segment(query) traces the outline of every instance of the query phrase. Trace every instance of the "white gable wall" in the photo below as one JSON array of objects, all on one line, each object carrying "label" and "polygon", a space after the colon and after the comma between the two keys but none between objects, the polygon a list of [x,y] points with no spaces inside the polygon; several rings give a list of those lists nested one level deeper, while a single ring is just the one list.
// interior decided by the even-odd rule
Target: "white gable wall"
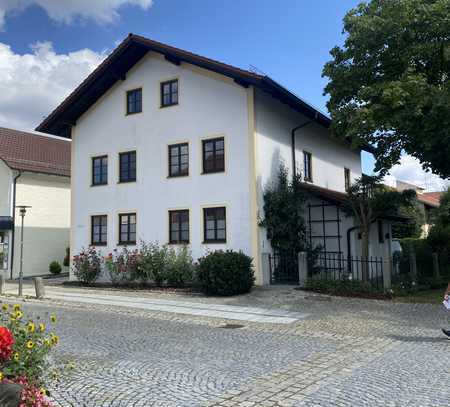
[{"label": "white gable wall", "polygon": [[[72,253],[76,253],[90,244],[90,216],[104,214],[108,215],[108,246],[101,249],[104,254],[116,247],[118,242],[118,213],[137,212],[137,240],[158,241],[163,244],[168,242],[168,209],[190,209],[190,239],[193,255],[197,258],[210,250],[231,248],[251,254],[249,219],[250,215],[249,190],[247,90],[228,79],[183,63],[178,66],[164,60],[160,55],[150,53],[128,72],[125,81],[119,82],[79,119],[72,131],[73,147],[72,163],[73,217]],[[227,244],[203,245],[202,207],[225,206],[227,211]],[[225,173],[202,175],[201,139],[225,136]],[[168,144],[189,142],[190,165],[188,177],[168,178]],[[137,182],[118,184],[118,153],[131,150],[137,150]],[[91,157],[108,154],[108,185],[91,187]],[[160,81],[179,79],[179,105],[160,109]],[[125,91],[142,86],[143,113],[125,116]]]}]

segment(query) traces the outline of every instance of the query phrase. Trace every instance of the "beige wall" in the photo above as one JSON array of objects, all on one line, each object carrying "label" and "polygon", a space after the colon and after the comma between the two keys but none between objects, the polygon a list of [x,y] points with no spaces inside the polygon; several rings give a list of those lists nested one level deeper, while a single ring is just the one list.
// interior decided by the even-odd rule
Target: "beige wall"
[{"label": "beige wall", "polygon": [[[66,249],[69,245],[70,221],[70,179],[66,177],[49,176],[38,174],[24,174],[18,179],[16,197],[16,205],[27,205],[33,207],[28,209],[25,217],[24,240],[24,276],[47,274],[50,261],[57,260],[62,264]],[[18,276],[20,264],[20,232],[21,218],[18,210],[16,208],[16,226],[14,268],[14,277]]]}]

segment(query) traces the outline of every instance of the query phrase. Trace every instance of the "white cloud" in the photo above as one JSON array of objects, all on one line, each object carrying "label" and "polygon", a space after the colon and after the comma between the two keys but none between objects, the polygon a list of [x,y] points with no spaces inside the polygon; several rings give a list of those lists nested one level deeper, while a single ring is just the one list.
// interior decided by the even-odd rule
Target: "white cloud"
[{"label": "white cloud", "polygon": [[395,179],[411,183],[424,188],[428,191],[439,191],[446,190],[450,185],[450,180],[444,180],[435,174],[424,171],[418,160],[408,155],[401,156],[400,164],[394,166],[391,170],[388,176],[386,176],[384,181],[389,185],[394,186],[395,182]]},{"label": "white cloud", "polygon": [[22,55],[14,53],[7,44],[0,43],[0,126],[29,130],[37,126],[42,120],[47,115],[99,64],[106,55],[102,53],[97,53],[88,49],[84,49],[66,54],[56,54],[49,42],[35,44],[31,47],[32,53]]},{"label": "white cloud", "polygon": [[152,6],[154,0],[0,0],[0,30],[4,27],[5,20],[8,15],[14,12],[19,12],[32,5],[36,5],[44,9],[51,19],[59,22],[70,23],[76,18],[87,19],[91,19],[99,23],[104,24],[110,23],[116,20],[119,16],[118,9],[124,5],[131,5],[140,7],[145,10]]}]

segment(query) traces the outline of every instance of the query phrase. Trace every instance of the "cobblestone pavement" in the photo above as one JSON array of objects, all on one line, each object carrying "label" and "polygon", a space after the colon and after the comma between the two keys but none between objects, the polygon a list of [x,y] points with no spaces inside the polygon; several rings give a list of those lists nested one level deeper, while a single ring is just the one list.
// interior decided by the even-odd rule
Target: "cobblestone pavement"
[{"label": "cobblestone pavement", "polygon": [[[58,332],[62,337],[56,356],[76,361],[76,369],[51,390],[57,406],[168,406],[366,406],[402,406],[433,407],[449,405],[450,396],[450,342],[441,335],[440,328],[450,323],[442,306],[399,304],[391,302],[335,298],[313,295],[288,288],[269,290],[257,290],[251,295],[226,300],[198,298],[194,301],[280,308],[307,313],[307,319],[286,325],[235,322],[245,326],[225,328],[231,321],[115,307],[65,303],[61,301],[30,301],[26,306],[37,312],[55,311],[59,316]],[[177,298],[166,294],[153,294],[155,298]]]}]

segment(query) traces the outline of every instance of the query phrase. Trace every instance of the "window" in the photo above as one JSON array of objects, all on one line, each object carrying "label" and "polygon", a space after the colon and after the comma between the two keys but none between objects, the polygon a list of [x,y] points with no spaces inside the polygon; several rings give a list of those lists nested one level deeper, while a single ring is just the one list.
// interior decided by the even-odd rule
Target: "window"
[{"label": "window", "polygon": [[378,220],[377,222],[378,228],[378,237],[379,243],[384,243],[385,239],[384,234],[383,222],[382,220]]},{"label": "window", "polygon": [[95,246],[106,245],[107,243],[107,215],[100,215],[96,216],[91,216],[91,244]]},{"label": "window", "polygon": [[178,81],[177,79],[175,80],[167,81],[161,83],[161,107],[165,107],[175,105],[179,104],[178,103]]},{"label": "window", "polygon": [[105,154],[105,156],[93,157],[92,160],[92,185],[96,186],[97,185],[106,185],[108,181],[108,158]]},{"label": "window", "polygon": [[119,155],[120,167],[119,182],[123,183],[124,182],[131,182],[136,181],[136,151],[129,152],[121,153]]},{"label": "window", "polygon": [[204,208],[204,243],[226,243],[226,211],[225,207],[218,207],[216,208]]},{"label": "window", "polygon": [[220,138],[212,139],[202,141],[203,161],[203,173],[207,173],[222,172],[225,170],[224,149],[224,137]]},{"label": "window", "polygon": [[136,213],[131,213],[129,214],[119,214],[119,244],[126,245],[132,245],[136,244]]},{"label": "window", "polygon": [[303,152],[304,164],[304,180],[307,181],[312,182],[312,157],[311,153],[305,151]]},{"label": "window", "polygon": [[348,192],[351,186],[350,170],[348,168],[344,168],[345,186],[345,190]]},{"label": "window", "polygon": [[132,114],[138,113],[142,112],[142,89],[135,89],[133,90],[127,91],[126,95],[127,101],[127,115]]},{"label": "window", "polygon": [[169,240],[171,244],[189,243],[189,210],[176,210],[172,211],[169,211],[169,231],[170,235]]},{"label": "window", "polygon": [[174,177],[181,176],[189,174],[189,150],[188,143],[183,143],[181,144],[171,145],[168,147],[169,161],[169,177]]}]

